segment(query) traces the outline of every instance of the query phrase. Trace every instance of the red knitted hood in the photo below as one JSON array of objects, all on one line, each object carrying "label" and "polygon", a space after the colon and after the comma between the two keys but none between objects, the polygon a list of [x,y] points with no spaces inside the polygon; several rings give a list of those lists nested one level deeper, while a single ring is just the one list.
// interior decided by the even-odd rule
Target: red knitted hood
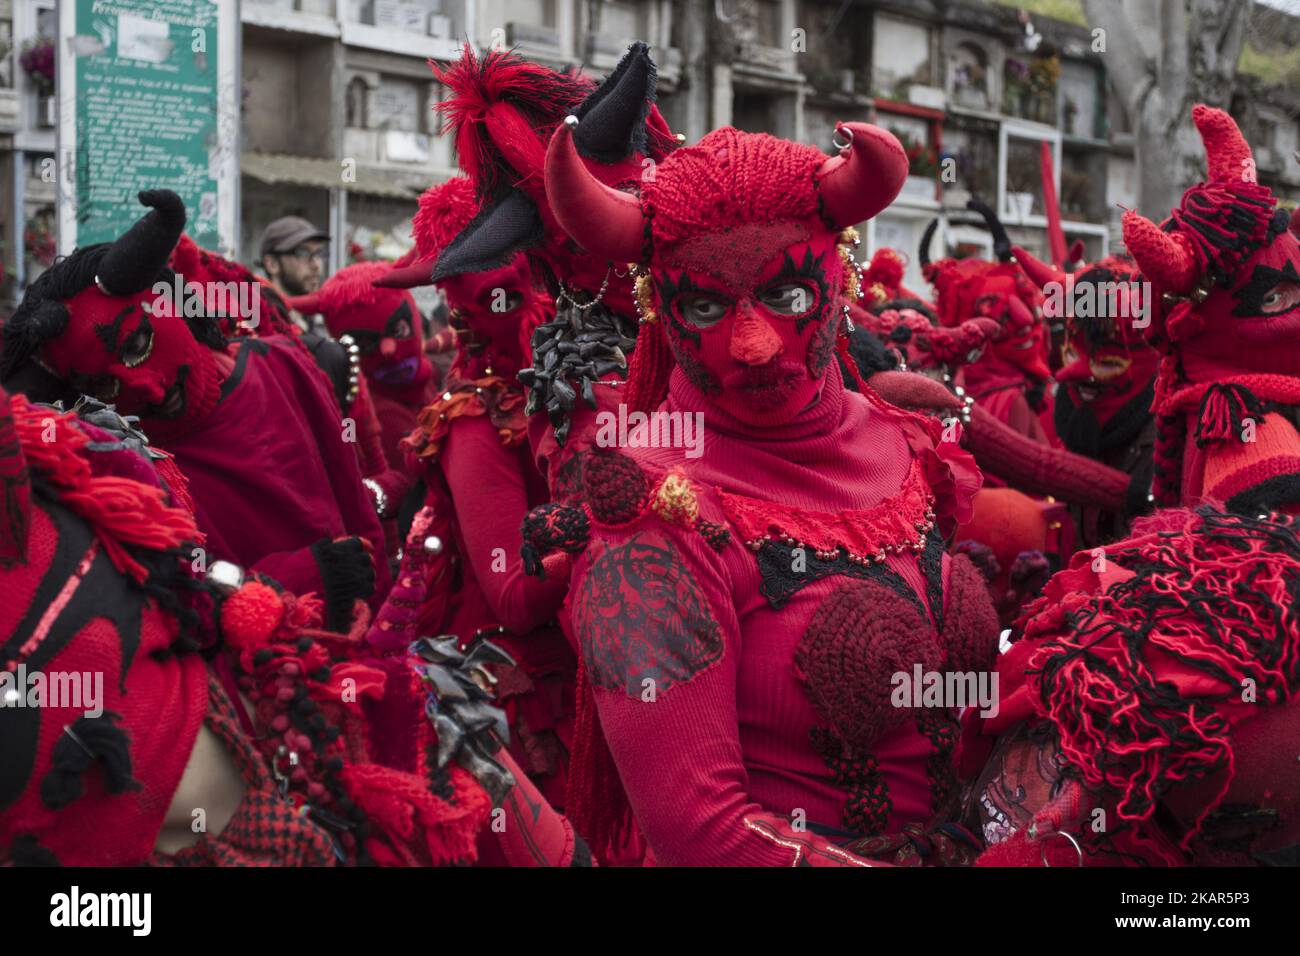
[{"label": "red knitted hood", "polygon": [[654,179],[643,182],[640,198],[613,190],[588,174],[573,147],[576,123],[558,129],[547,154],[547,180],[560,221],[574,237],[614,259],[638,259],[650,269],[638,281],[638,294],[647,325],[641,332],[629,375],[628,404],[653,409],[665,394],[669,369],[675,364],[720,409],[745,420],[775,424],[788,419],[816,397],[837,340],[846,288],[855,296],[858,276],[845,247],[837,249],[841,229],[875,215],[895,197],[907,170],[905,154],[891,133],[866,124],[840,124],[850,142],[831,160],[814,147],[727,127],[711,132],[696,145],[678,150],[658,165]]},{"label": "red knitted hood", "polygon": [[677,144],[669,128],[653,104],[656,72],[645,44],[636,43],[601,87],[572,72],[560,73],[505,52],[490,51],[479,58],[467,44],[462,58],[445,68],[434,67],[435,76],[452,94],[437,107],[445,118],[445,128],[455,135],[460,163],[486,207],[517,206],[505,216],[485,217],[479,228],[495,227],[513,233],[512,247],[537,256],[559,280],[593,297],[604,286],[604,300],[619,311],[631,312],[630,283],[611,282],[608,261],[576,248],[555,218],[544,177],[546,145],[563,118],[573,113],[585,118],[588,132],[578,146],[591,174],[606,184],[634,192],[640,187],[645,172]]},{"label": "red knitted hood", "polygon": [[403,289],[378,287],[375,282],[392,271],[390,262],[357,262],[340,270],[329,278],[317,292],[289,298],[289,305],[300,312],[322,314],[332,336],[351,336],[360,349],[362,370],[375,387],[408,391],[419,389],[432,378],[432,366],[423,349],[422,317],[411,293]]},{"label": "red knitted hood", "polygon": [[[1171,422],[1192,414],[1198,418],[1193,438],[1199,446],[1240,437],[1246,418],[1261,421],[1268,403],[1300,404],[1299,351],[1294,343],[1300,334],[1300,241],[1289,229],[1290,218],[1269,188],[1256,182],[1253,154],[1232,117],[1220,110],[1197,104],[1192,115],[1205,147],[1209,178],[1186,192],[1180,204],[1160,226],[1130,210],[1123,218],[1124,240],[1144,275],[1151,279],[1159,299],[1148,336],[1164,357],[1156,381],[1154,411]],[[1157,443],[1157,497],[1166,504],[1177,500],[1184,440],[1176,428],[1164,427]],[[1278,462],[1263,466],[1266,477],[1281,478],[1294,467]]]},{"label": "red knitted hood", "polygon": [[[1186,863],[1171,847],[1191,848],[1199,835],[1201,850],[1223,832],[1251,851],[1278,840],[1294,842],[1300,829],[1300,808],[1294,788],[1279,784],[1274,760],[1248,741],[1251,723],[1277,712],[1289,737],[1298,713],[1291,702],[1300,686],[1300,633],[1291,610],[1300,580],[1300,542],[1291,518],[1254,519],[1208,509],[1162,512],[1136,523],[1132,537],[1107,547],[1104,564],[1083,551],[1047,585],[1043,596],[1022,618],[1024,636],[1001,660],[1003,709],[984,729],[999,733],[1026,719],[1043,720],[1059,740],[1060,752],[1092,794],[1081,812],[1089,815],[1098,802],[1119,817],[1101,833],[1078,820],[1055,820],[1056,827],[1079,835],[1089,856],[1097,849],[1137,855],[1153,863]],[[1162,803],[1174,810],[1173,818],[1156,813]]]},{"label": "red knitted hood", "polygon": [[[0,861],[70,865],[138,865],[147,861],[192,749],[207,703],[205,665],[178,637],[177,598],[163,581],[178,573],[178,554],[198,537],[191,515],[168,504],[163,489],[120,476],[93,474],[86,447],[90,440],[71,417],[0,394],[0,491],[7,503],[0,533],[0,653],[0,691],[10,704],[0,708]],[[28,479],[43,490],[37,497],[27,494]]]}]

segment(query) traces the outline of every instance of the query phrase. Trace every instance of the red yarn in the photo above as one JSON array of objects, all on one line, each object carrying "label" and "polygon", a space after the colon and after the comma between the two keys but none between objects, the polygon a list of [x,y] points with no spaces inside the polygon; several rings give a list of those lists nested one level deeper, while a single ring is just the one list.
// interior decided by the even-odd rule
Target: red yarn
[{"label": "red yarn", "polygon": [[[155,551],[167,550],[195,540],[198,534],[193,515],[167,503],[165,491],[130,479],[113,476],[93,476],[89,463],[77,453],[90,439],[73,425],[76,415],[32,406],[23,395],[14,395],[11,400],[19,441],[30,468],[62,491],[61,502],[90,525],[116,568],[142,584],[148,576],[148,570],[130,554],[129,547],[139,547]],[[52,440],[45,439],[52,427]]]},{"label": "red yarn", "polygon": [[746,133],[728,126],[712,131],[693,146],[678,149],[660,162],[657,177],[642,184],[643,205],[651,212],[654,243],[668,245],[745,223],[768,223],[809,219],[819,214],[819,198],[814,178],[827,156],[815,147],[762,134]]},{"label": "red yarn", "polygon": [[480,204],[475,195],[474,184],[465,176],[457,176],[426,190],[419,198],[417,211],[412,220],[415,260],[435,260],[479,212]]},{"label": "red yarn", "polygon": [[[546,134],[577,108],[595,87],[590,80],[561,73],[526,60],[512,52],[489,51],[479,60],[470,44],[466,42],[461,57],[444,68],[429,62],[438,82],[448,87],[449,94],[436,108],[444,117],[443,132],[454,131],[457,156],[462,169],[478,188],[480,196],[494,196],[512,169],[517,177],[533,179],[537,189],[541,187]],[[532,156],[532,161],[521,168],[519,156]]]},{"label": "red yarn", "polygon": [[656,410],[667,397],[670,373],[676,364],[661,321],[642,323],[638,332],[636,346],[629,360],[625,402],[630,410],[648,413]]},{"label": "red yarn", "polygon": [[[1163,793],[1173,786],[1210,779],[1221,781],[1182,840],[1184,848],[1223,797],[1236,771],[1230,728],[1253,715],[1258,706],[1288,701],[1300,684],[1300,629],[1290,612],[1292,587],[1300,561],[1300,546],[1290,525],[1210,512],[1199,514],[1183,511],[1179,528],[1165,518],[1159,531],[1149,531],[1106,549],[1117,570],[1071,600],[1062,592],[1088,570],[1084,563],[1057,577],[1026,615],[1025,640],[1035,642],[1024,671],[1034,709],[1049,719],[1059,732],[1061,753],[1080,771],[1084,785],[1116,793],[1120,818],[1148,824]],[[1254,686],[1260,703],[1243,704],[1241,688]]]},{"label": "red yarn", "polygon": [[227,643],[239,651],[266,645],[272,638],[285,616],[285,605],[279,594],[271,587],[259,581],[248,581],[236,592],[228,597],[221,606],[221,619],[222,631]]},{"label": "red yarn", "polygon": [[585,665],[580,656],[575,686],[576,708],[572,746],[570,754],[566,800],[566,814],[576,831],[586,839],[594,855],[604,863],[617,854],[625,842],[633,835],[636,827],[629,802],[602,728]]}]

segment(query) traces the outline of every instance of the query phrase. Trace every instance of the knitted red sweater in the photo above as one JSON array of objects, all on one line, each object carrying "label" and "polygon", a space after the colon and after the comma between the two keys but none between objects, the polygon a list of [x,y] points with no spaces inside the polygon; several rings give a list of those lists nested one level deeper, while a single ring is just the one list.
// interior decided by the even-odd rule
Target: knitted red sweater
[{"label": "knitted red sweater", "polygon": [[[935,635],[932,596],[941,604],[950,564],[941,547],[892,555],[882,565],[849,567],[794,582],[744,543],[764,502],[781,501],[785,514],[772,513],[772,527],[815,512],[845,514],[879,508],[878,531],[916,502],[915,472],[923,458],[898,422],[860,394],[846,392],[833,362],[819,402],[792,422],[760,429],[742,424],[709,404],[678,369],[672,372],[669,396],[661,412],[704,412],[704,454],[688,459],[681,448],[624,448],[651,483],[674,468],[683,468],[698,495],[698,521],[674,520],[673,509],[652,505],[624,524],[599,521],[604,505],[588,482],[589,504],[595,518],[591,544],[576,564],[569,605],[602,726],[633,812],[658,862],[669,865],[789,865],[793,849],[759,819],[766,813],[858,834],[887,833],[932,820],[937,797],[950,795],[951,721],[946,711],[921,712],[889,706],[889,673],[946,658]],[[699,529],[716,525],[731,529],[725,544],[707,540]],[[804,831],[815,852],[828,841]],[[813,567],[816,542],[808,535],[807,561]],[[858,521],[857,530],[873,534],[871,521]]]},{"label": "knitted red sweater", "polygon": [[535,468],[526,441],[503,446],[500,434],[487,416],[463,416],[453,419],[439,462],[453,499],[458,550],[464,565],[449,630],[467,643],[476,633],[502,626],[506,633],[488,635],[516,659],[518,669],[498,671],[497,696],[511,727],[511,752],[554,806],[564,806],[567,754],[572,739],[573,685],[577,659],[559,627],[553,623],[567,588],[567,576],[550,576],[544,581],[524,574],[520,557],[522,521],[531,507],[549,499],[545,484]]}]

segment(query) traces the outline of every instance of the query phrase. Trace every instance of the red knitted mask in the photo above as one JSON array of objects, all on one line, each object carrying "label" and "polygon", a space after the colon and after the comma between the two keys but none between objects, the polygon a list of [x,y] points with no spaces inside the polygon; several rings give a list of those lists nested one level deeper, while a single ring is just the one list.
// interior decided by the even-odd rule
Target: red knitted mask
[{"label": "red knitted mask", "polygon": [[93,286],[82,290],[65,304],[71,316],[64,333],[46,345],[43,358],[56,374],[81,391],[115,404],[122,414],[139,416],[146,431],[156,439],[181,434],[215,407],[219,385],[210,349],[198,342],[183,319],[172,314],[170,300],[150,290],[125,297],[109,297]]},{"label": "red knitted mask", "polygon": [[664,258],[666,266],[652,271],[657,303],[677,363],[689,380],[716,404],[739,419],[755,423],[789,419],[816,400],[832,353],[840,317],[839,306],[843,267],[836,248],[836,237],[818,224],[786,222],[708,234],[680,245]]},{"label": "red knitted mask", "polygon": [[549,317],[551,299],[536,286],[527,259],[519,254],[505,267],[481,273],[466,273],[444,279],[440,284],[448,305],[461,318],[469,333],[468,347],[481,351],[492,369],[491,373],[512,378],[523,365],[523,345],[531,336],[532,331]]}]

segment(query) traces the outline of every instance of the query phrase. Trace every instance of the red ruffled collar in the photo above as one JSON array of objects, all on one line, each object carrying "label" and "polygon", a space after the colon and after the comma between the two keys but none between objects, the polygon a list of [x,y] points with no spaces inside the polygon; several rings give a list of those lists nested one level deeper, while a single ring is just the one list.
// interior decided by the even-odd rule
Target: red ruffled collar
[{"label": "red ruffled collar", "polygon": [[898,494],[869,508],[831,513],[800,509],[716,489],[728,519],[736,527],[747,546],[756,551],[767,541],[776,540],[798,548],[810,547],[818,559],[829,560],[844,552],[852,563],[884,562],[888,554],[908,551],[919,552],[924,546],[926,534],[933,528],[936,516],[934,496],[931,492],[920,460],[914,460]]}]

